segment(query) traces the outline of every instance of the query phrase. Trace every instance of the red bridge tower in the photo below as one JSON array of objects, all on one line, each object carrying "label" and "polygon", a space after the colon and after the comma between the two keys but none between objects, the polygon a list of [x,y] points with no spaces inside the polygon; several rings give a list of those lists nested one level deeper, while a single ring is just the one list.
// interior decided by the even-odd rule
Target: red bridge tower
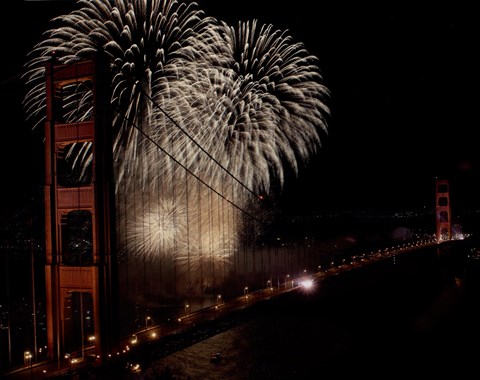
[{"label": "red bridge tower", "polygon": [[[46,105],[47,115],[45,125],[45,170],[46,264],[45,268],[48,348],[49,357],[60,359],[68,353],[76,353],[83,357],[87,349],[101,359],[114,350],[117,344],[115,311],[118,304],[116,293],[116,274],[114,248],[114,220],[113,169],[108,74],[102,59],[95,59],[62,66],[52,59],[46,66]],[[81,146],[91,148],[92,161],[81,181],[76,168],[67,164],[67,154]],[[86,120],[70,122],[64,111],[74,104],[81,107],[81,100],[74,98],[79,89],[91,96],[88,103],[94,106]]]},{"label": "red bridge tower", "polygon": [[451,221],[451,213],[450,196],[449,181],[444,179],[436,179],[436,234],[437,242],[446,241],[451,239],[452,232]]}]

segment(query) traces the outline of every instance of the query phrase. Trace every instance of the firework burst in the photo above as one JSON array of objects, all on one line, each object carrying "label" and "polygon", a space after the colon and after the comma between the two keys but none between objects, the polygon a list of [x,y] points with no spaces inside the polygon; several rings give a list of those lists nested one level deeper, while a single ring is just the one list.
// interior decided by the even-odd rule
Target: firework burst
[{"label": "firework burst", "polygon": [[[309,54],[301,43],[294,43],[288,33],[267,25],[260,26],[256,21],[240,22],[235,28],[206,15],[196,3],[173,0],[78,0],[76,10],[51,20],[52,26],[27,57],[25,76],[28,90],[24,102],[27,117],[36,126],[45,120],[45,64],[54,54],[60,63],[74,63],[100,52],[107,56],[111,77],[111,102],[113,113],[114,144],[113,149],[116,178],[119,247],[124,256],[153,260],[170,258],[191,283],[213,284],[214,273],[203,270],[202,258],[210,258],[218,268],[229,264],[238,248],[243,222],[238,212],[245,209],[258,193],[269,193],[274,183],[283,186],[286,165],[296,172],[321,146],[322,135],[327,133],[328,101],[329,93],[322,80],[315,57]],[[76,87],[64,88],[70,97],[63,110],[65,120],[75,122],[87,119],[92,113],[92,97],[89,88]],[[91,163],[91,147],[86,143],[72,153],[72,165],[83,166],[82,174]],[[202,271],[201,280],[189,278]]]}]

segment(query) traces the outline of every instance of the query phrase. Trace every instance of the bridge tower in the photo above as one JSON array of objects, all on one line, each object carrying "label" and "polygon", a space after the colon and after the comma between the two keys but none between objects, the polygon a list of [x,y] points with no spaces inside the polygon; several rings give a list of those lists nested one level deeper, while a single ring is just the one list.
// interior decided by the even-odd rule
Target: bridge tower
[{"label": "bridge tower", "polygon": [[[97,58],[62,66],[53,58],[46,66],[45,176],[45,211],[46,259],[45,267],[48,352],[49,358],[60,361],[68,352],[83,356],[88,352],[94,352],[97,358],[103,358],[115,349],[118,341],[115,315],[118,302],[116,294],[117,283],[114,247],[115,217],[114,213],[112,144],[109,99],[108,72],[102,59]],[[94,105],[87,120],[72,122],[65,118],[64,107],[81,106],[81,100],[74,97],[82,88],[90,97],[88,103]],[[92,161],[83,177],[78,176],[77,168],[68,165],[68,152],[86,144],[91,147]]]},{"label": "bridge tower", "polygon": [[445,241],[451,239],[452,230],[451,219],[450,191],[449,185],[449,181],[445,179],[436,179],[436,236],[437,242]]}]

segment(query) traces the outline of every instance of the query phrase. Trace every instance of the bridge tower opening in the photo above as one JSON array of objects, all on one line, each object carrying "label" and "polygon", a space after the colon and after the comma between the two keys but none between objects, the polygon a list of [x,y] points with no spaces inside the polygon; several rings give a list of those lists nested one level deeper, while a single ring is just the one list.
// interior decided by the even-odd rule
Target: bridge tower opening
[{"label": "bridge tower opening", "polygon": [[[103,58],[96,58],[66,65],[60,64],[53,57],[46,65],[45,179],[45,216],[46,258],[45,269],[47,324],[47,345],[49,358],[61,360],[66,354],[75,353],[83,357],[87,353],[94,353],[97,358],[103,358],[116,349],[118,343],[116,315],[118,305],[117,292],[118,287],[115,248],[115,214],[113,184],[113,168],[108,71]],[[91,162],[86,166],[73,165],[69,159],[76,148],[87,152]],[[77,112],[85,103],[89,103],[83,118],[71,117],[72,112]]]},{"label": "bridge tower opening", "polygon": [[451,240],[452,234],[451,214],[450,195],[450,188],[449,181],[445,179],[436,179],[436,236],[437,242],[439,242]]}]

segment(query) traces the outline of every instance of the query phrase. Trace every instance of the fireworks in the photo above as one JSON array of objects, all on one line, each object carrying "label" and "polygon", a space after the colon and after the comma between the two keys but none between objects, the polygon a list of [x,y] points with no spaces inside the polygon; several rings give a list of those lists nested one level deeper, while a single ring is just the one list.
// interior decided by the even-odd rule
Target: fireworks
[{"label": "fireworks", "polygon": [[[54,54],[60,63],[71,63],[91,57],[94,53],[105,52],[110,69],[114,140],[113,148],[116,179],[119,248],[124,257],[172,260],[193,284],[199,281],[190,277],[203,266],[201,258],[209,257],[214,264],[228,265],[238,249],[245,224],[244,213],[259,193],[269,193],[274,185],[283,186],[286,166],[295,171],[320,149],[322,137],[327,132],[328,100],[329,93],[322,80],[315,57],[309,54],[301,43],[294,43],[286,31],[277,30],[271,25],[258,25],[257,21],[241,22],[234,27],[205,14],[196,3],[171,0],[78,0],[76,10],[51,20],[51,27],[27,58],[25,77],[28,89],[24,101],[27,116],[36,127],[45,119],[45,63]],[[71,122],[87,119],[92,109],[89,89],[76,87],[69,89],[70,99],[64,106],[64,118]],[[81,155],[72,154],[72,165],[83,166],[82,174],[91,162],[90,147],[86,145],[77,150]],[[213,273],[202,270],[203,286],[215,282]]]}]

